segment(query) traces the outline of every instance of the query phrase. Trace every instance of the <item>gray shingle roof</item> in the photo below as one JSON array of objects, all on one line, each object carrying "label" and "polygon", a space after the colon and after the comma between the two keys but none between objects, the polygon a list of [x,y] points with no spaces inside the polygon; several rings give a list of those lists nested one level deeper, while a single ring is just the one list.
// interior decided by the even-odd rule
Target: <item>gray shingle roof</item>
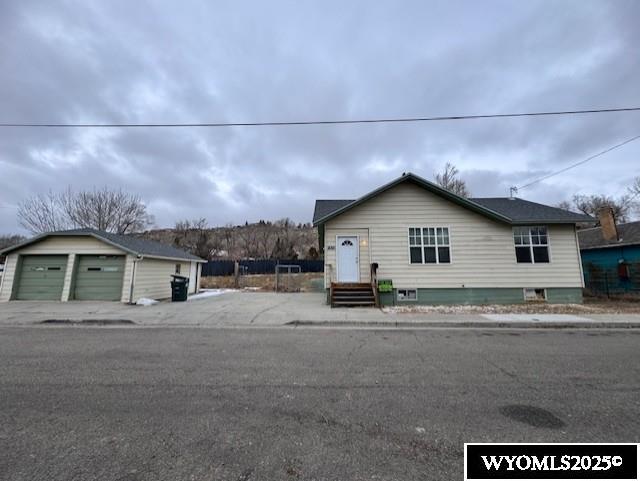
[{"label": "gray shingle roof", "polygon": [[5,254],[50,236],[84,236],[89,235],[135,255],[163,258],[191,260],[200,261],[204,262],[204,260],[185,251],[166,244],[141,238],[131,235],[123,235],[115,234],[88,228],[81,228],[40,234],[24,242],[8,248],[0,252],[0,254]]},{"label": "gray shingle roof", "polygon": [[596,220],[587,215],[570,211],[533,202],[518,198],[500,197],[502,198],[470,198],[470,200],[485,207],[501,214],[511,219],[513,223],[522,222],[564,222],[570,223],[579,222],[593,222]]},{"label": "gray shingle roof", "polygon": [[400,177],[353,201],[345,200],[317,200],[313,219],[314,225],[318,225],[370,199],[403,182],[410,182],[465,208],[495,220],[512,224],[561,223],[595,222],[595,219],[589,216],[516,198],[476,198],[466,199],[412,173],[405,173]]},{"label": "gray shingle roof", "polygon": [[353,200],[316,200],[313,218],[314,223],[318,220],[340,209],[355,201]]},{"label": "gray shingle roof", "polygon": [[579,245],[581,250],[622,246],[635,245],[640,245],[640,221],[616,225],[617,227],[619,240],[606,241],[602,236],[602,232],[600,227],[578,230]]}]

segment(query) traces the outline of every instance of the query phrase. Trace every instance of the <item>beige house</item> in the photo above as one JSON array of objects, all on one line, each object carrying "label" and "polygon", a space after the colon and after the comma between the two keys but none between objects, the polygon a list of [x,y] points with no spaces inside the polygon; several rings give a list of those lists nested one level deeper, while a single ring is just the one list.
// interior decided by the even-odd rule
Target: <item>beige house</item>
[{"label": "beige house", "polygon": [[458,304],[519,303],[528,300],[555,302],[581,302],[583,281],[575,224],[579,222],[593,222],[592,217],[516,198],[462,198],[410,172],[356,200],[318,200],[315,207],[314,224],[318,229],[325,262],[325,283],[331,305],[412,304]]},{"label": "beige house", "polygon": [[163,299],[171,297],[170,277],[175,274],[189,278],[189,294],[199,291],[201,264],[205,261],[184,251],[167,245],[130,236],[120,235],[89,229],[77,229],[42,234],[0,252],[6,259],[4,273],[0,282],[0,301],[21,300],[50,300],[61,301],[84,300],[104,300],[126,302],[135,302],[141,298]]}]

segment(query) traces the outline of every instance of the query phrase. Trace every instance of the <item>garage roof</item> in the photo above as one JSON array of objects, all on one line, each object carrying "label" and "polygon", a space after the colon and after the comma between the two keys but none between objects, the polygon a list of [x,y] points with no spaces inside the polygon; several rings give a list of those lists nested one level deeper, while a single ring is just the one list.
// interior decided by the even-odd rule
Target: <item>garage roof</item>
[{"label": "garage roof", "polygon": [[36,236],[24,242],[15,245],[0,251],[0,255],[5,255],[11,252],[40,241],[48,237],[57,236],[90,236],[135,255],[154,258],[176,260],[187,260],[201,262],[206,262],[206,261],[185,251],[166,244],[137,237],[130,235],[122,235],[111,233],[89,228],[76,229],[59,231],[44,233]]},{"label": "garage roof", "polygon": [[590,216],[516,198],[464,198],[412,173],[405,173],[400,177],[385,185],[355,200],[317,200],[314,213],[313,223],[317,226],[357,206],[399,184],[409,182],[463,207],[492,219],[510,224],[535,224],[539,223],[552,224],[570,224],[582,222],[595,222],[595,219]]}]

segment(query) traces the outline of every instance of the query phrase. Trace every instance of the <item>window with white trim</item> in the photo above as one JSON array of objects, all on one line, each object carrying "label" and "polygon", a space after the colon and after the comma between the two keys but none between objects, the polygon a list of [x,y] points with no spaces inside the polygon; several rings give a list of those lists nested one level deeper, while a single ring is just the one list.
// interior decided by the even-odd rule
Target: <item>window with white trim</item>
[{"label": "window with white trim", "polygon": [[517,263],[549,263],[550,259],[549,252],[549,243],[547,230],[546,226],[522,226],[513,228],[513,232],[516,256]]},{"label": "window with white trim", "polygon": [[409,230],[409,255],[411,264],[438,264],[451,262],[450,249],[449,229],[446,227],[411,227]]},{"label": "window with white trim", "polygon": [[417,289],[398,289],[397,292],[397,297],[398,301],[416,301],[417,299]]}]

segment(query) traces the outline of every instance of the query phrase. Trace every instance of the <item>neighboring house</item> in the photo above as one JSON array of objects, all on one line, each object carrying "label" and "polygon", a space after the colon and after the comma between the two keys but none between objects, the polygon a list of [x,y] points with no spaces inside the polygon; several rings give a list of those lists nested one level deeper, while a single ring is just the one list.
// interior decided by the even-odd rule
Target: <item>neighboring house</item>
[{"label": "neighboring house", "polygon": [[[462,198],[410,172],[356,200],[318,200],[315,205],[314,224],[319,230],[320,246],[324,253],[325,265],[325,287],[332,305],[403,304],[465,304],[520,303],[526,300],[545,300],[552,303],[581,302],[583,282],[575,224],[596,220],[588,216],[516,198]],[[386,285],[375,289],[366,292],[372,281]]]},{"label": "neighboring house", "polygon": [[640,293],[640,222],[632,222],[616,225],[610,209],[603,209],[598,214],[601,226],[578,231],[578,235],[586,287],[596,294],[607,294]]},{"label": "neighboring house", "polygon": [[0,251],[0,255],[6,255],[5,271],[0,286],[0,301],[19,300],[105,300],[127,302],[134,302],[143,297],[158,299],[171,298],[170,275],[177,274],[190,278],[189,293],[199,291],[201,263],[205,261],[184,251],[167,245],[130,236],[113,234],[92,229],[77,229],[42,234],[21,243]]}]

